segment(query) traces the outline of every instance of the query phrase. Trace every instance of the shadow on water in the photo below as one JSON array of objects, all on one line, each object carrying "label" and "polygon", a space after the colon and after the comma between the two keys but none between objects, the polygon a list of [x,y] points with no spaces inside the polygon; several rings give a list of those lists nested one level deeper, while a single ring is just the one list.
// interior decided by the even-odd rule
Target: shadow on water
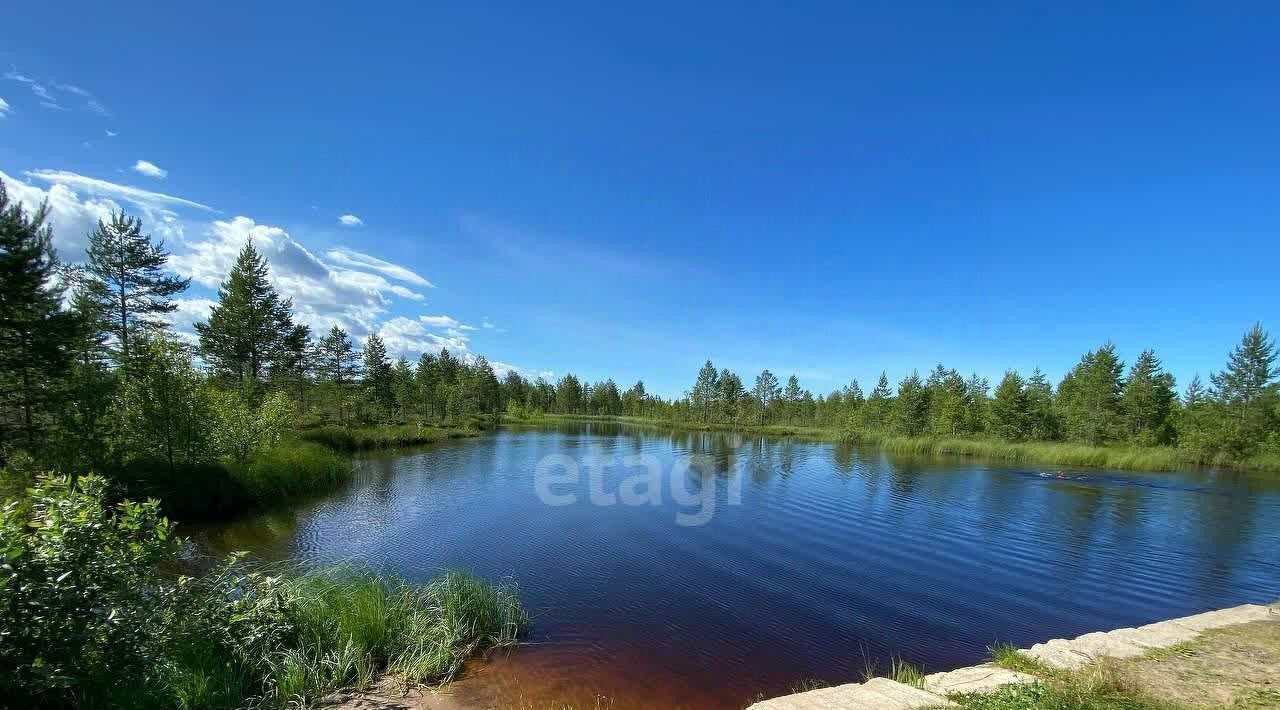
[{"label": "shadow on water", "polygon": [[[456,687],[460,696],[495,706],[567,702],[594,708],[597,696],[611,697],[610,707],[741,707],[757,695],[782,693],[804,677],[842,683],[859,677],[865,664],[897,656],[935,670],[980,661],[993,640],[1024,644],[1280,596],[1280,491],[1274,478],[1220,471],[1155,473],[1044,469],[970,459],[894,456],[853,446],[722,432],[672,431],[607,422],[565,422],[547,426],[514,427],[489,436],[362,458],[350,487],[287,511],[192,530],[213,552],[245,548],[265,558],[321,563],[356,558],[423,580],[450,566],[516,582],[535,623],[529,645],[470,667],[473,676]],[[625,458],[651,456],[664,466],[661,499],[639,505],[590,503],[585,479],[564,489],[581,494],[571,505],[546,505],[535,491],[535,470],[552,453],[599,464],[601,491],[613,491],[637,470]],[[682,526],[677,515],[714,504],[704,525]],[[676,485],[702,502],[674,498]]]}]

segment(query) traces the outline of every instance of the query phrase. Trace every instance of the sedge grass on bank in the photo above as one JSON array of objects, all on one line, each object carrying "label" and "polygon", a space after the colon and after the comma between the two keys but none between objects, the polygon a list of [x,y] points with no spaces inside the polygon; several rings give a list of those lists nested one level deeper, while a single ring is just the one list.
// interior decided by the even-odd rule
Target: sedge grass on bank
[{"label": "sedge grass on bank", "polygon": [[348,458],[318,444],[298,441],[283,441],[241,463],[214,461],[170,466],[167,462],[149,459],[136,459],[110,469],[111,478],[120,483],[124,495],[135,499],[154,498],[161,500],[167,513],[181,519],[201,519],[225,517],[256,508],[269,507],[331,490],[349,479],[352,467]]},{"label": "sedge grass on bank", "polygon": [[324,695],[345,687],[366,688],[387,672],[410,684],[443,683],[455,678],[466,660],[491,648],[515,645],[527,627],[527,617],[512,587],[485,583],[463,572],[448,572],[421,588],[400,578],[357,568],[340,567],[324,570],[274,576],[255,574],[247,584],[253,597],[236,603],[232,614],[225,614],[217,597],[230,586],[225,575],[207,585],[214,613],[208,633],[197,625],[181,633],[171,670],[153,695],[173,699],[177,706],[187,708],[237,708],[249,697],[265,708],[307,707]]},{"label": "sedge grass on bank", "polygon": [[306,429],[298,433],[301,439],[326,446],[337,451],[348,452],[429,444],[448,439],[476,436],[484,429],[483,422],[469,421],[455,426],[435,426],[415,423],[364,427],[347,427],[336,425],[327,425]]}]

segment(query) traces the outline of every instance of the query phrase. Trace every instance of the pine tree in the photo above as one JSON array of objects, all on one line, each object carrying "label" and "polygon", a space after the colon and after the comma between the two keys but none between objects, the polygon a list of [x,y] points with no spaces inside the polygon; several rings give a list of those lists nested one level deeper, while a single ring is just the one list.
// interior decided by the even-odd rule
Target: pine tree
[{"label": "pine tree", "polygon": [[780,396],[780,390],[777,378],[771,371],[765,369],[757,376],[752,391],[759,409],[759,424],[763,426],[769,409]]},{"label": "pine tree", "polygon": [[966,427],[969,434],[978,434],[983,432],[987,429],[989,383],[987,379],[979,376],[975,371],[966,382]]},{"label": "pine tree", "polygon": [[726,368],[721,371],[719,378],[719,392],[718,397],[722,411],[723,418],[735,425],[738,421],[742,400],[745,395],[745,389],[741,379],[737,374]]},{"label": "pine tree", "polygon": [[928,426],[929,416],[929,394],[917,372],[913,371],[910,375],[899,382],[894,409],[894,423],[896,430],[907,436],[918,436],[924,433]]},{"label": "pine tree", "polygon": [[1163,371],[1161,362],[1152,350],[1146,350],[1140,354],[1131,369],[1125,384],[1122,399],[1122,405],[1129,435],[1139,445],[1151,445],[1159,443],[1167,443],[1173,435],[1168,420],[1177,398],[1173,375]]},{"label": "pine tree", "polygon": [[[52,231],[45,221],[48,211],[45,204],[29,216],[20,204],[10,202],[4,185],[0,181],[0,433],[4,442],[15,442],[14,431],[20,432],[22,445],[33,453],[43,444],[42,435],[52,421],[55,387],[66,374],[70,358],[70,348],[78,329],[76,316],[61,309],[63,290],[58,281],[59,262],[52,245]],[[7,454],[0,449],[0,459]]]},{"label": "pine tree", "polygon": [[385,345],[380,337],[375,332],[367,337],[363,350],[363,370],[365,391],[376,413],[381,414],[388,412],[392,406],[391,365],[388,359]]},{"label": "pine tree", "polygon": [[693,405],[699,412],[703,422],[708,421],[710,412],[716,402],[719,388],[719,374],[713,363],[708,359],[699,371],[696,382],[691,392],[691,401]]},{"label": "pine tree", "polygon": [[354,346],[347,333],[337,325],[333,325],[328,333],[320,342],[318,349],[317,363],[319,374],[333,392],[337,405],[339,423],[345,423],[345,400],[346,392],[358,376],[359,370],[358,359],[354,350]]},{"label": "pine tree", "polygon": [[1121,429],[1122,410],[1121,405],[1123,364],[1116,354],[1114,346],[1109,342],[1096,350],[1086,353],[1078,364],[1065,376],[1058,389],[1058,404],[1069,436],[1096,445],[1116,437]]},{"label": "pine tree", "polygon": [[69,310],[76,320],[76,335],[70,346],[71,362],[62,396],[59,432],[63,451],[58,457],[62,468],[75,476],[81,471],[99,471],[107,461],[108,443],[111,433],[109,415],[117,383],[115,374],[109,367],[106,344],[106,329],[100,304],[86,294],[83,287],[77,287],[71,297]]},{"label": "pine tree", "polygon": [[249,241],[241,251],[227,279],[219,289],[219,303],[212,308],[207,322],[196,324],[202,354],[217,376],[231,379],[246,378],[251,384],[261,381],[271,363],[279,357],[282,343],[293,327],[290,314],[292,303],[290,299],[282,299],[268,279],[269,265]]},{"label": "pine tree", "polygon": [[786,386],[783,391],[782,398],[788,417],[788,424],[794,423],[794,418],[798,408],[802,395],[797,376],[793,374],[789,376]]},{"label": "pine tree", "polygon": [[1058,439],[1060,434],[1057,414],[1055,413],[1052,385],[1042,371],[1037,366],[1030,377],[1026,380],[1025,388],[1029,420],[1026,436],[1031,439],[1045,441]]},{"label": "pine tree", "polygon": [[876,387],[872,391],[864,405],[855,416],[857,420],[856,426],[867,431],[882,431],[888,426],[893,402],[893,393],[887,377],[887,373],[882,371]]},{"label": "pine tree", "polygon": [[164,269],[169,256],[162,241],[153,242],[150,235],[143,234],[141,220],[116,211],[108,221],[99,220],[96,229],[89,235],[88,260],[85,269],[86,295],[98,304],[108,330],[115,338],[118,349],[117,358],[123,376],[127,379],[131,340],[141,331],[152,331],[166,327],[165,321],[157,316],[175,311],[177,306],[170,298],[186,290],[191,280],[165,274]]},{"label": "pine tree", "polygon": [[1011,441],[1019,441],[1026,438],[1033,423],[1024,379],[1014,370],[1008,370],[997,387],[990,409],[990,413],[993,432],[998,437]]},{"label": "pine tree", "polygon": [[1267,389],[1280,375],[1280,367],[1276,366],[1278,354],[1274,342],[1262,328],[1261,323],[1256,323],[1243,337],[1240,344],[1229,354],[1227,368],[1221,372],[1212,374],[1211,379],[1215,392],[1215,397],[1233,411],[1242,426],[1246,423],[1256,403]]}]

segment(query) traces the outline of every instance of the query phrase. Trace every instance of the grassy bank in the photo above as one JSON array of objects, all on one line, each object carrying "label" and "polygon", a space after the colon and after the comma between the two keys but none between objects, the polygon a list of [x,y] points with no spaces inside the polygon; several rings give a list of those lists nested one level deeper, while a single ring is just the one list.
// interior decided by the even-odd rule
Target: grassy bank
[{"label": "grassy bank", "polygon": [[429,444],[448,439],[475,436],[491,426],[486,421],[476,418],[465,423],[445,426],[414,423],[368,427],[347,427],[336,425],[324,425],[301,430],[298,437],[303,440],[323,445],[338,451],[348,452]]},{"label": "grassy bank", "polygon": [[280,505],[296,499],[331,490],[349,479],[352,466],[347,457],[319,444],[299,441],[284,441],[239,463],[217,461],[169,466],[168,462],[140,459],[107,470],[111,479],[120,485],[122,496],[138,499],[158,498],[169,515],[185,519],[226,517],[251,509]]},{"label": "grassy bank", "polygon": [[[488,584],[462,572],[447,572],[421,588],[398,577],[356,568],[340,567],[308,572],[257,572],[247,578],[264,598],[255,605],[272,607],[256,628],[239,629],[234,615],[214,629],[183,629],[172,654],[173,667],[145,697],[132,699],[128,706],[143,706],[143,700],[172,699],[179,708],[239,708],[247,699],[260,698],[259,706],[271,708],[302,707],[339,688],[366,689],[387,673],[408,684],[442,683],[455,678],[466,660],[490,648],[514,645],[527,627],[527,617],[513,588]],[[212,596],[245,581],[220,573],[201,582]],[[194,604],[208,608],[209,602],[197,595]],[[263,644],[254,635],[271,634]]]},{"label": "grassy bank", "polygon": [[821,441],[846,441],[900,455],[941,456],[961,456],[1020,463],[1129,470],[1166,471],[1194,468],[1205,465],[1249,471],[1280,473],[1280,456],[1262,455],[1239,461],[1219,460],[1204,462],[1177,448],[1164,446],[1151,447],[1101,446],[1063,442],[1012,442],[990,439],[965,439],[934,437],[908,437],[855,432],[843,429],[770,424],[766,425],[691,422],[616,416],[556,415],[545,414],[513,420],[522,423],[544,424],[571,421],[599,421],[682,431],[734,431],[746,434],[774,436],[792,436]]},{"label": "grassy bank", "polygon": [[365,687],[384,673],[410,684],[444,682],[455,678],[465,660],[488,649],[516,643],[528,624],[514,588],[486,583],[462,572],[449,572],[424,586],[364,568],[344,567],[310,570],[279,566],[261,567],[234,558],[197,577],[175,577],[173,571],[183,566],[185,545],[156,502],[115,501],[104,478],[85,475],[73,488],[66,478],[37,477],[26,498],[5,503],[0,516],[0,551],[6,561],[0,598],[0,694],[6,706],[42,708],[170,708],[212,710],[307,707],[322,696],[341,687]]}]

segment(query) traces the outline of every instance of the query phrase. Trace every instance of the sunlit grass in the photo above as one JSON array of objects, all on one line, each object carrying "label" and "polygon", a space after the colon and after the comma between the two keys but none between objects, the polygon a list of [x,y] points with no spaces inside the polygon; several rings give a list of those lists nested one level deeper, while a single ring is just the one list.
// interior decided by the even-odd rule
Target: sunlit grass
[{"label": "sunlit grass", "polygon": [[336,425],[326,425],[303,430],[299,435],[302,439],[324,445],[335,450],[348,452],[371,449],[390,448],[427,444],[452,438],[458,438],[477,435],[481,429],[476,421],[454,426],[437,426],[417,423],[363,427],[347,427]]},{"label": "sunlit grass", "polygon": [[1040,676],[1051,674],[1053,670],[1040,661],[1028,655],[1011,644],[1005,643],[988,648],[991,660],[996,665],[1009,670]]}]

